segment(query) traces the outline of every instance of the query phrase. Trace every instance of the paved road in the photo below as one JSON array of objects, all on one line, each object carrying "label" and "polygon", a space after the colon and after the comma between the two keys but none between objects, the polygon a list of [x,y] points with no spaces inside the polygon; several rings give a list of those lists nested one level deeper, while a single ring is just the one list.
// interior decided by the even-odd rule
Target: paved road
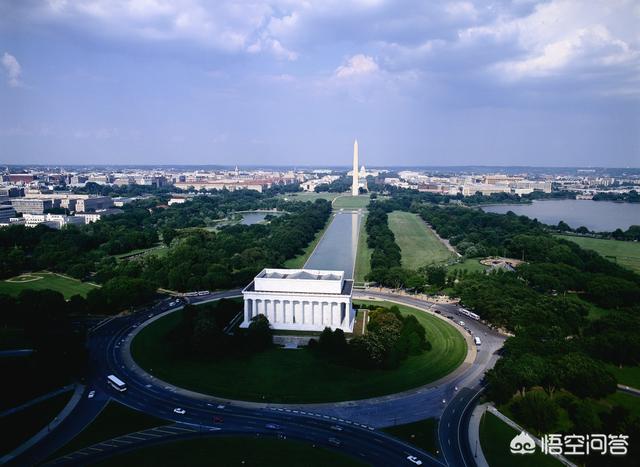
[{"label": "paved road", "polygon": [[[87,389],[97,391],[93,399],[84,398],[69,417],[44,440],[15,460],[14,465],[33,465],[50,456],[91,422],[110,398],[136,409],[187,427],[197,427],[197,435],[190,429],[183,436],[217,436],[221,434],[243,434],[255,436],[282,436],[345,452],[373,465],[411,465],[406,459],[410,454],[422,459],[425,465],[446,465],[443,461],[373,428],[442,415],[447,424],[439,429],[441,440],[452,440],[445,450],[445,462],[449,465],[473,465],[464,463],[464,447],[459,441],[467,436],[458,436],[464,425],[460,420],[459,405],[467,401],[464,386],[477,386],[485,370],[495,362],[494,350],[502,346],[503,338],[479,323],[467,323],[471,330],[483,336],[483,343],[475,361],[464,370],[440,385],[382,398],[347,403],[292,406],[277,406],[269,404],[220,403],[218,399],[174,388],[131,365],[128,344],[140,326],[182,306],[170,298],[143,312],[106,322],[91,335],[90,344],[92,374]],[[116,453],[157,441],[143,439],[125,446],[112,443],[83,456],[83,463],[90,463]],[[107,374],[115,374],[128,383],[127,391],[121,394],[106,383]],[[195,303],[239,295],[236,290],[190,299]],[[392,296],[394,300],[413,306],[425,306],[424,302],[407,297]],[[433,310],[455,314],[456,306],[432,305]],[[340,438],[343,444],[338,449],[327,442],[330,437]],[[366,292],[366,296],[387,299],[391,297],[382,293]],[[78,459],[60,459],[59,464],[73,464]],[[224,424],[213,423],[213,416],[223,416]],[[174,413],[176,406],[186,409],[184,416]],[[279,425],[275,431],[265,427],[268,423]],[[332,429],[336,424],[343,428],[339,432]]]}]

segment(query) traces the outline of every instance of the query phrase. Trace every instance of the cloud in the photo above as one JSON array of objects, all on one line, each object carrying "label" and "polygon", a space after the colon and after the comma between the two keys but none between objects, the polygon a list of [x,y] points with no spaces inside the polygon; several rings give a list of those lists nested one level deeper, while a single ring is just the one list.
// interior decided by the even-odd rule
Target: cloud
[{"label": "cloud", "polygon": [[335,71],[335,76],[342,79],[370,75],[376,73],[379,69],[379,68],[376,62],[372,57],[361,54],[357,54],[349,58],[346,63],[338,67]]},{"label": "cloud", "polygon": [[23,85],[20,79],[22,71],[21,66],[15,57],[7,52],[5,52],[2,57],[2,61],[1,61],[7,75],[8,81],[9,86],[14,87],[19,87]]}]

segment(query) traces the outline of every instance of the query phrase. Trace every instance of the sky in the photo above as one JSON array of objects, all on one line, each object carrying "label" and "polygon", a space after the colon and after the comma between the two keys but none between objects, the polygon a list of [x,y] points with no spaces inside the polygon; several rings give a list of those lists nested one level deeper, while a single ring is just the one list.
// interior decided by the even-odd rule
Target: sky
[{"label": "sky", "polygon": [[353,139],[358,138],[361,161],[370,166],[499,165],[640,167],[640,0],[496,0],[492,1],[382,0],[235,0],[0,0],[0,164],[181,164],[346,166],[351,162]]}]

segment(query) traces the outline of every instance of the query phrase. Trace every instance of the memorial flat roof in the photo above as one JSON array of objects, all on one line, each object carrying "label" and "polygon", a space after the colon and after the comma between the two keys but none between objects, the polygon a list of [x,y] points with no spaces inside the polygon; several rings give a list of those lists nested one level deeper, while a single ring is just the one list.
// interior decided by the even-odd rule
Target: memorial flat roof
[{"label": "memorial flat roof", "polygon": [[331,271],[300,270],[293,270],[289,272],[286,270],[267,270],[262,274],[257,276],[258,278],[279,279],[290,279],[313,280],[337,281],[342,279],[342,275],[338,274],[337,272]]},{"label": "memorial flat roof", "polygon": [[[343,282],[341,291],[339,295],[352,295],[353,283],[355,281],[345,279]],[[338,295],[336,294],[328,293],[308,292],[291,292],[292,294],[327,295]],[[255,282],[253,281],[243,289],[243,292],[255,292]],[[282,293],[284,292],[272,291],[257,291],[263,293]]]}]

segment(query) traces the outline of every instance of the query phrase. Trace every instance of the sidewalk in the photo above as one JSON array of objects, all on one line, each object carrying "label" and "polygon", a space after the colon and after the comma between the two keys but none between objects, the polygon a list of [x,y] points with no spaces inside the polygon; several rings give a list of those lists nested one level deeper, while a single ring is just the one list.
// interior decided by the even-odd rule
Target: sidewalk
[{"label": "sidewalk", "polygon": [[478,467],[490,467],[484,455],[480,442],[480,422],[485,412],[490,404],[486,402],[485,404],[477,405],[474,409],[469,422],[468,431],[469,445],[474,455],[474,460],[477,466]]},{"label": "sidewalk", "polygon": [[0,413],[0,418],[4,417],[23,410],[31,406],[56,396],[65,392],[70,391],[74,388],[74,385],[67,385],[35,398],[27,402],[15,407],[10,408]]},{"label": "sidewalk", "polygon": [[39,442],[44,438],[66,418],[76,406],[81,399],[84,392],[85,386],[80,384],[76,384],[74,393],[68,403],[56,417],[46,426],[24,443],[11,452],[0,458],[0,465],[3,465],[20,455]]}]

